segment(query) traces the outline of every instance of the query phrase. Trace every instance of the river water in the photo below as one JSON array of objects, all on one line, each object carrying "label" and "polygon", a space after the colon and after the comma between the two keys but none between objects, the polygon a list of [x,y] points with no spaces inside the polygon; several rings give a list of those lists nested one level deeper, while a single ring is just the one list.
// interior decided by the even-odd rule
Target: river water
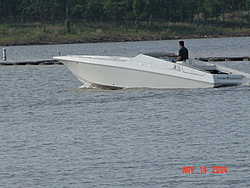
[{"label": "river water", "polygon": [[[250,90],[248,86],[218,88],[179,90],[133,89],[111,91],[107,90],[80,88],[81,84],[66,67],[61,65],[47,66],[1,66],[0,83],[0,187],[99,187],[136,187],[140,188],[173,187],[250,187],[250,181],[250,117]],[[158,51],[178,52],[177,40],[164,41],[133,42],[119,43],[83,44],[40,46],[25,46],[7,47],[8,62],[50,59],[60,51],[63,55],[70,54],[85,54],[133,56],[141,52]],[[249,56],[249,47],[250,37],[245,38],[199,39],[185,41],[191,57],[227,56]],[[217,63],[250,73],[250,61]],[[219,167],[225,167],[223,173],[216,173]]]}]

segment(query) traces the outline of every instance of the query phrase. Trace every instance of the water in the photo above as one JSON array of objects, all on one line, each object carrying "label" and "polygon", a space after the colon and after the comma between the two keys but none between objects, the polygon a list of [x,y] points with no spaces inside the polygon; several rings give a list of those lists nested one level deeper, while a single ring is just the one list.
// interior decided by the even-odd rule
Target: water
[{"label": "water", "polygon": [[[80,83],[65,66],[57,65],[53,66],[21,66],[1,67],[0,106],[0,187],[133,187],[246,187],[250,186],[250,155],[249,124],[250,87],[245,86],[237,87],[179,90],[133,89],[112,91],[108,90],[80,88]],[[149,42],[86,44],[44,46],[8,47],[7,51],[12,51],[14,57],[8,61],[39,59],[50,59],[57,50],[61,50],[63,54],[82,54],[119,55],[131,56],[142,51],[165,51],[177,52],[177,41],[155,41]],[[230,38],[226,39],[207,39],[185,40],[190,51],[192,57],[225,56],[244,56],[249,55],[248,47],[250,38]],[[250,62],[224,62],[219,64],[229,66],[250,73]],[[228,167],[228,173],[218,174],[212,173],[213,166],[221,166]],[[194,173],[189,174],[182,171],[184,166],[189,167],[194,167]],[[200,167],[206,167],[207,173],[200,173]]]},{"label": "water", "polygon": [[[179,50],[178,43],[179,40],[170,40],[166,41],[134,42],[110,43],[103,43],[81,44],[56,45],[38,46],[22,46],[4,47],[7,51],[7,62],[20,62],[30,60],[35,60],[50,59],[54,56],[57,56],[59,51],[63,55],[79,55],[77,54],[86,55],[116,55],[132,57],[140,53],[160,51],[164,51],[169,52],[178,53]],[[185,40],[185,45],[188,49],[191,57],[234,57],[249,56],[249,49],[250,37],[239,37],[241,38],[205,39],[191,39]]]}]

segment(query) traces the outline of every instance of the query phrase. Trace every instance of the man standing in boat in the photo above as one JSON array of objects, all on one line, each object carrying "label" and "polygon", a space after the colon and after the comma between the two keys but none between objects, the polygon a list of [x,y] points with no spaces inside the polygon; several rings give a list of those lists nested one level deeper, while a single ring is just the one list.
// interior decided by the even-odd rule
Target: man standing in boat
[{"label": "man standing in boat", "polygon": [[177,56],[176,54],[177,60],[176,59],[175,63],[178,61],[184,61],[189,58],[188,55],[188,51],[186,47],[184,45],[184,41],[179,41],[179,48],[180,46],[179,55]]}]

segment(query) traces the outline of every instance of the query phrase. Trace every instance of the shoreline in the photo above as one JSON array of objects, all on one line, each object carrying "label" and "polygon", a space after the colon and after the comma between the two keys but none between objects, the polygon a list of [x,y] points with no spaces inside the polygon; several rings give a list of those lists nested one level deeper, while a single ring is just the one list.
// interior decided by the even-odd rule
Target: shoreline
[{"label": "shoreline", "polygon": [[24,42],[20,41],[14,41],[0,42],[0,46],[4,47],[7,46],[17,46],[38,45],[48,45],[67,44],[88,43],[96,43],[117,42],[126,42],[147,41],[153,41],[168,40],[189,39],[195,39],[216,38],[220,38],[241,37],[250,37],[250,35],[243,33],[242,34],[224,35],[206,35],[204,36],[200,35],[170,36],[143,36],[139,37],[135,36],[128,36],[122,37],[118,36],[108,37],[110,36],[98,37],[83,38],[75,39],[56,39],[56,38],[49,40],[42,40],[36,41],[32,40]]}]

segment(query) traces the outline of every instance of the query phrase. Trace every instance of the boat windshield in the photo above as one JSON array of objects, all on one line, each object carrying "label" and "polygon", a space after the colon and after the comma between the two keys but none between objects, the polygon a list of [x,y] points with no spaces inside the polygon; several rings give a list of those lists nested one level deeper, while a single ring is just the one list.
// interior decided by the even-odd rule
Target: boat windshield
[{"label": "boat windshield", "polygon": [[168,56],[168,57],[176,54],[172,53],[164,52],[147,52],[149,53],[144,53],[144,55],[145,55],[157,58]]},{"label": "boat windshield", "polygon": [[174,62],[178,59],[177,58],[175,55],[174,57],[172,56],[176,54],[173,53],[163,52],[148,52],[150,53],[145,53],[143,54],[151,57],[152,57],[161,59],[167,61]]}]

